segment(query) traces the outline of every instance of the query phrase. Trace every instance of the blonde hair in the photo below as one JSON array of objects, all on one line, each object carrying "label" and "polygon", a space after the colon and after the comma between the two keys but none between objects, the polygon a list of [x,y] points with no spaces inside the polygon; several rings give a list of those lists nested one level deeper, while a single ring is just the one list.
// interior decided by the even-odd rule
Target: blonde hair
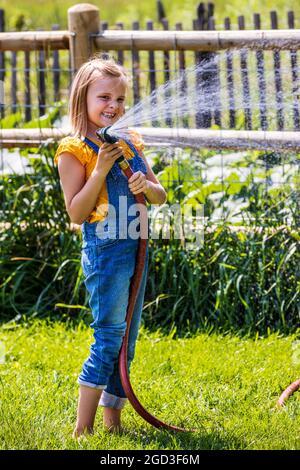
[{"label": "blonde hair", "polygon": [[123,77],[127,85],[129,81],[129,78],[124,68],[113,59],[113,58],[105,56],[104,57],[94,56],[80,67],[76,74],[71,86],[69,107],[69,116],[73,135],[76,136],[85,135],[87,131],[87,91],[89,86],[95,79],[95,73],[103,77]]}]

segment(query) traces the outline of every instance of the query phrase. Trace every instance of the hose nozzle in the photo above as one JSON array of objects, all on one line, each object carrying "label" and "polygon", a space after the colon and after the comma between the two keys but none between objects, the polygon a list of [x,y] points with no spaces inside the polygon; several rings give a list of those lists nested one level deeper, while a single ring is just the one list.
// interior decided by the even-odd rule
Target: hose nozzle
[{"label": "hose nozzle", "polygon": [[97,137],[103,142],[109,143],[112,144],[116,143],[119,140],[118,137],[114,136],[114,135],[109,133],[109,128],[110,130],[111,126],[107,126],[107,127],[97,129],[95,133],[96,133]]},{"label": "hose nozzle", "polygon": [[[111,126],[107,126],[107,127],[97,129],[95,133],[96,133],[96,135],[102,142],[106,142],[107,143],[112,144],[116,143],[119,139],[118,137],[114,135],[109,133],[109,130]],[[129,165],[127,161],[124,157],[123,155],[116,160],[117,162],[120,166],[122,170],[123,170],[127,169]]]}]

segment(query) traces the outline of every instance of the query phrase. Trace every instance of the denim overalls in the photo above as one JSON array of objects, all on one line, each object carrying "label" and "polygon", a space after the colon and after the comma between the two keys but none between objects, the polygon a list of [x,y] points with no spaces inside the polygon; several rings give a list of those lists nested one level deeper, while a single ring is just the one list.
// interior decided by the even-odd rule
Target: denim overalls
[{"label": "denim overalls", "polygon": [[[85,222],[81,226],[83,240],[81,262],[84,275],[84,282],[89,294],[89,304],[92,310],[93,320],[90,326],[94,329],[94,336],[95,342],[91,345],[89,357],[85,362],[78,379],[79,384],[98,389],[103,389],[99,405],[117,409],[123,408],[126,402],[126,396],[121,383],[118,367],[118,358],[126,328],[126,313],[129,297],[130,282],[134,272],[136,256],[139,238],[124,237],[124,230],[133,220],[138,221],[138,214],[128,216],[128,208],[136,203],[134,196],[129,189],[127,179],[115,162],[106,178],[109,206],[108,214],[104,221],[91,223]],[[145,290],[148,266],[148,244],[144,271],[131,322],[128,346],[128,371],[133,360],[140,322]],[[135,149],[135,155],[129,161],[131,167],[134,172],[139,170],[146,174],[147,170],[144,162]],[[86,139],[86,143],[97,151],[97,146]],[[127,200],[127,211],[122,209]],[[117,223],[110,223],[112,219]]]}]

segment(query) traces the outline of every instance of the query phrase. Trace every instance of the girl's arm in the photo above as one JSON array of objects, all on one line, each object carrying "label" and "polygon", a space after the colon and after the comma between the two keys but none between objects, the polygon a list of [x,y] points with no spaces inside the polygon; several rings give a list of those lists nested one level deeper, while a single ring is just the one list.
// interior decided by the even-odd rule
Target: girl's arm
[{"label": "girl's arm", "polygon": [[85,168],[77,159],[74,155],[68,152],[64,152],[59,155],[58,165],[58,169],[65,200],[66,208],[72,222],[79,225],[83,223],[95,207],[98,197],[107,175],[116,160],[122,155],[123,149],[116,144],[103,143],[99,150],[95,166],[88,180],[85,183]]},{"label": "girl's arm", "polygon": [[59,155],[58,168],[65,201],[66,209],[72,222],[79,225],[82,224],[94,208],[100,191],[107,175],[100,170],[96,171],[94,170],[86,183],[85,180],[85,167],[79,162],[77,158],[70,153],[66,152]]},{"label": "girl's arm", "polygon": [[151,168],[143,153],[140,153],[146,165],[147,171],[146,176],[141,172],[134,173],[129,180],[129,187],[133,194],[137,194],[143,192],[147,198],[148,202],[155,204],[165,204],[167,197],[165,190],[156,177]]}]

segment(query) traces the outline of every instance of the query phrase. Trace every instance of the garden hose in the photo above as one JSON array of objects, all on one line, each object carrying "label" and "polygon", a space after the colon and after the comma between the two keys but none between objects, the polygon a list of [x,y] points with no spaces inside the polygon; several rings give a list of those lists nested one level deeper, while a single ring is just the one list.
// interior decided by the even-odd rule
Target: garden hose
[{"label": "garden hose", "polygon": [[[167,424],[157,418],[151,414],[145,409],[136,396],[132,388],[130,381],[127,364],[127,357],[128,341],[131,321],[141,281],[144,268],[147,245],[147,239],[140,237],[138,247],[135,265],[135,270],[131,282],[126,317],[126,321],[127,325],[119,356],[119,368],[121,381],[126,395],[129,401],[137,413],[146,421],[157,428],[165,428],[172,431],[191,432],[197,431],[195,429],[189,430],[179,427]],[[98,129],[96,132],[97,137],[103,142],[112,143],[116,143],[119,139],[118,137],[109,133],[110,126]],[[134,174],[127,160],[122,156],[116,160],[128,179]],[[146,205],[145,197],[143,193],[135,194],[135,200],[140,204]],[[143,233],[142,227],[143,217],[141,213],[140,224],[140,233]]]}]

